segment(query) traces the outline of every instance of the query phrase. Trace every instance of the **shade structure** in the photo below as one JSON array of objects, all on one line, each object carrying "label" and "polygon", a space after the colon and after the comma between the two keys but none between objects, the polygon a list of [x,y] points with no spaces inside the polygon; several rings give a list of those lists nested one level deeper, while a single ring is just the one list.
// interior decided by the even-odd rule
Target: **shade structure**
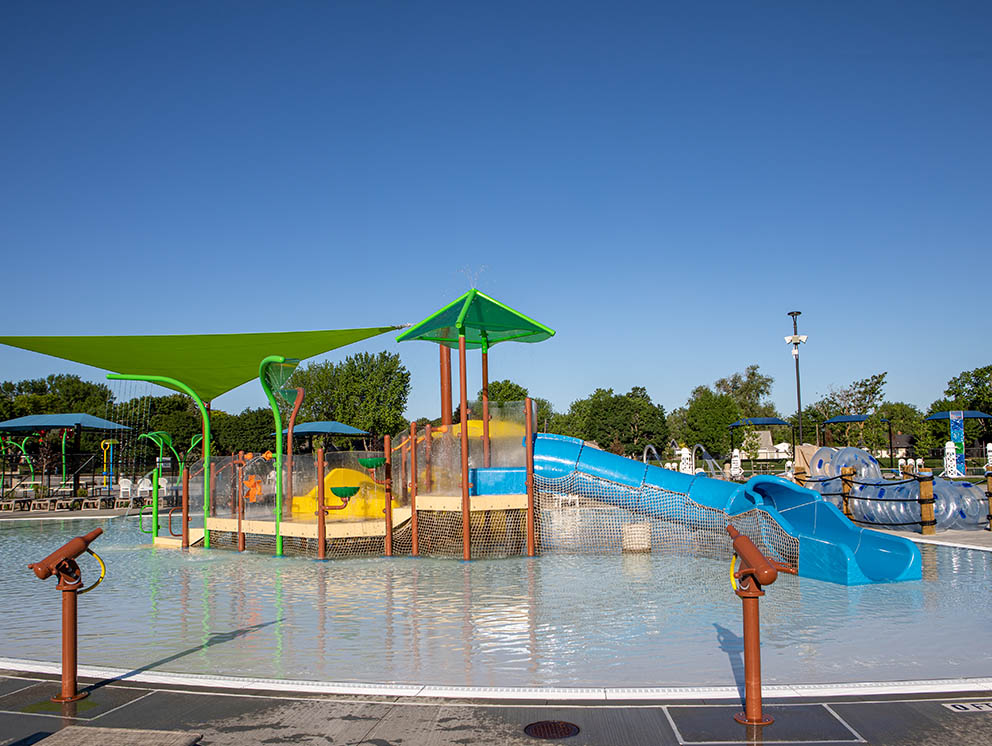
[{"label": "shade structure", "polygon": [[[317,421],[315,422],[307,422],[294,425],[293,436],[323,434],[345,436],[361,436],[368,435],[369,433],[354,427],[335,421]],[[287,434],[289,429],[284,429],[282,433]]]},{"label": "shade structure", "polygon": [[863,422],[867,421],[870,417],[869,415],[859,414],[853,415],[838,415],[823,422],[822,425],[833,424],[843,424],[848,423]]},{"label": "shade structure", "polygon": [[90,431],[126,431],[131,429],[123,425],[92,415],[84,413],[67,413],[61,414],[29,415],[0,422],[0,432],[33,432],[64,429],[73,429],[77,428]]},{"label": "shade structure", "polygon": [[[533,343],[546,340],[556,333],[550,328],[473,288],[429,317],[397,336],[399,342],[417,340],[434,342],[442,346],[459,349],[461,433],[461,483],[462,499],[463,559],[470,560],[470,539],[468,463],[466,353],[466,349],[480,349],[482,353],[483,449],[484,467],[490,467],[488,392],[488,350],[492,345],[507,341]],[[444,354],[442,354],[442,407],[450,398],[450,391],[444,392]]]},{"label": "shade structure", "polygon": [[[976,410],[962,410],[963,419],[992,419],[992,415],[987,414]],[[932,414],[924,419],[926,420],[946,420],[950,419],[951,411],[943,411]]]},{"label": "shade structure", "polygon": [[776,417],[756,417],[754,418],[743,418],[729,425],[730,429],[743,426],[760,426],[764,425],[791,426],[788,422]]},{"label": "shade structure", "polygon": [[[98,336],[0,336],[0,343],[65,359],[121,374],[137,375],[152,374],[182,381],[203,400],[208,401],[257,377],[261,359],[274,354],[301,360],[396,329],[401,326],[391,325],[368,328],[292,332],[186,335]],[[183,390],[164,382],[157,383],[175,390]]]},{"label": "shade structure", "polygon": [[457,349],[460,335],[464,336],[466,348],[486,350],[493,345],[505,341],[532,343],[543,341],[553,336],[555,331],[481,292],[476,289],[472,289],[424,320],[408,329],[397,337],[398,342],[416,340],[429,341]]}]

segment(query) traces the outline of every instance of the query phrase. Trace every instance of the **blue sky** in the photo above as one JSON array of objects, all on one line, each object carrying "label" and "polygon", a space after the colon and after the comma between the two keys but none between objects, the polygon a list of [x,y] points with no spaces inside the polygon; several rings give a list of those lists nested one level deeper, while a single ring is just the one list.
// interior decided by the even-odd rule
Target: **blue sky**
[{"label": "blue sky", "polygon": [[[336,328],[417,321],[474,285],[558,330],[556,338],[540,345],[502,345],[491,353],[491,378],[514,378],[561,409],[598,387],[644,386],[667,410],[683,404],[691,388],[757,363],[776,380],[772,398],[785,413],[794,409],[794,373],[785,335],[791,333],[790,310],[802,310],[804,401],[875,372],[889,371],[888,397],[926,406],[959,371],[988,363],[992,151],[988,134],[992,113],[992,7],[985,3],[405,3],[366,1],[359,3],[6,3],[0,11],[0,192],[5,334],[184,333]],[[410,416],[437,414],[437,348],[383,338],[332,353],[334,361],[355,350],[398,350],[413,374]],[[0,378],[12,381],[66,370],[99,380],[98,371],[3,347]],[[215,406],[235,411],[265,403],[257,384],[219,398]],[[478,356],[469,359],[470,391],[478,390]]]}]

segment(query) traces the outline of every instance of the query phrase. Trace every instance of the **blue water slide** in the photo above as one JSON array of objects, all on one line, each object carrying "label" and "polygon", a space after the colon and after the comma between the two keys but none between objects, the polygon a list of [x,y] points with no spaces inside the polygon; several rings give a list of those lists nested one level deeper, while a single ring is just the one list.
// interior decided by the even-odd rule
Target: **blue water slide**
[{"label": "blue water slide", "polygon": [[539,434],[535,441],[535,473],[550,480],[577,472],[613,483],[614,488],[596,493],[596,499],[652,517],[670,519],[671,501],[652,500],[650,487],[684,494],[700,505],[721,510],[729,517],[754,509],[763,511],[799,542],[798,572],[802,576],[848,585],[921,579],[921,557],[918,547],[907,539],[858,527],[819,494],[777,477],[755,476],[743,485],[699,475],[688,475],[639,462],[587,446],[580,440],[566,436]]}]

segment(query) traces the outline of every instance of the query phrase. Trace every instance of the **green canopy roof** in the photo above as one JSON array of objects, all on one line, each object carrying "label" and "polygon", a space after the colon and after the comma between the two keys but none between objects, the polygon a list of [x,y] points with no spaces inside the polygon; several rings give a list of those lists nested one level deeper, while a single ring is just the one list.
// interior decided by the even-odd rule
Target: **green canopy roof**
[{"label": "green canopy roof", "polygon": [[234,334],[120,336],[0,336],[0,343],[65,359],[121,374],[166,376],[184,382],[205,402],[258,377],[260,360],[270,355],[280,355],[301,360],[399,328],[394,326],[339,330]]},{"label": "green canopy roof", "polygon": [[531,343],[543,341],[554,335],[555,331],[479,291],[472,289],[428,318],[405,331],[396,338],[398,342],[416,340],[430,341],[454,348],[458,347],[460,333],[466,337],[466,348],[486,350],[498,342],[511,341]]}]

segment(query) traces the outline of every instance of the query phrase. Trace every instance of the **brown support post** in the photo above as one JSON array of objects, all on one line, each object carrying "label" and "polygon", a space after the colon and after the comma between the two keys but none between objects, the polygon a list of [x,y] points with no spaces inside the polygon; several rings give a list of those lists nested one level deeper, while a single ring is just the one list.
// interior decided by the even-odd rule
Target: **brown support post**
[{"label": "brown support post", "polygon": [[305,392],[301,386],[296,389],[297,394],[295,399],[293,408],[289,419],[287,431],[287,450],[286,467],[287,471],[285,483],[286,487],[285,497],[289,498],[283,500],[283,515],[286,511],[285,508],[287,503],[292,511],[293,489],[293,430],[298,412],[302,404]]},{"label": "brown support post", "polygon": [[76,701],[87,696],[87,692],[77,693],[77,592],[82,582],[67,582],[66,576],[60,576],[60,581],[56,588],[62,591],[62,614],[63,618],[62,635],[62,668],[61,691],[59,697],[52,697],[52,701],[63,703]]},{"label": "brown support post", "polygon": [[486,347],[483,347],[482,356],[482,417],[484,466],[487,468],[491,467],[491,450],[489,428],[489,406],[488,383],[488,352]]},{"label": "brown support post", "polygon": [[416,422],[411,420],[410,425],[410,434],[409,438],[410,446],[410,477],[409,488],[411,511],[411,528],[412,550],[413,556],[419,556],[419,542],[418,523],[416,517],[417,477],[416,452],[416,439],[417,435]]},{"label": "brown support post", "polygon": [[846,517],[851,518],[852,514],[849,503],[849,496],[852,487],[853,477],[855,470],[853,467],[842,467],[841,472],[842,488],[843,512]]},{"label": "brown support post", "polygon": [[181,501],[182,511],[181,548],[188,549],[190,545],[189,534],[189,470],[184,464],[182,470],[182,484]]},{"label": "brown support post", "polygon": [[799,486],[804,487],[807,480],[807,475],[806,470],[801,467],[794,467],[794,480]]},{"label": "brown support post", "polygon": [[237,469],[238,474],[237,499],[237,509],[238,547],[238,551],[243,552],[246,548],[246,544],[245,535],[242,529],[242,524],[244,517],[244,497],[243,493],[245,460],[243,451],[239,451]]},{"label": "brown support post", "polygon": [[425,427],[425,478],[426,490],[429,494],[433,486],[432,473],[432,427],[428,423]]},{"label": "brown support post", "polygon": [[526,441],[525,449],[526,461],[527,523],[526,529],[527,549],[527,556],[535,556],[534,470],[534,441],[532,403],[531,398],[525,398],[526,411],[525,415]]},{"label": "brown support post", "polygon": [[934,506],[933,479],[933,471],[919,474],[919,499],[921,511],[921,531],[923,535],[934,535],[936,526]]},{"label": "brown support post", "polygon": [[316,452],[317,498],[317,558],[321,560],[326,559],[326,526],[324,463],[324,450],[321,446]]},{"label": "brown support post", "polygon": [[451,372],[451,349],[444,345],[439,345],[440,357],[441,399],[441,425],[446,428],[446,432],[450,433],[452,422],[452,395]]},{"label": "brown support post", "polygon": [[471,557],[470,508],[468,462],[468,449],[469,451],[467,420],[467,391],[466,368],[466,342],[464,334],[459,334],[460,398],[461,483],[462,499],[462,528],[463,560],[469,561]]},{"label": "brown support post", "polygon": [[393,529],[392,512],[392,469],[391,446],[391,437],[388,435],[384,435],[384,452],[385,456],[384,473],[385,509],[385,530],[386,528],[384,550],[386,556],[392,556]]}]

